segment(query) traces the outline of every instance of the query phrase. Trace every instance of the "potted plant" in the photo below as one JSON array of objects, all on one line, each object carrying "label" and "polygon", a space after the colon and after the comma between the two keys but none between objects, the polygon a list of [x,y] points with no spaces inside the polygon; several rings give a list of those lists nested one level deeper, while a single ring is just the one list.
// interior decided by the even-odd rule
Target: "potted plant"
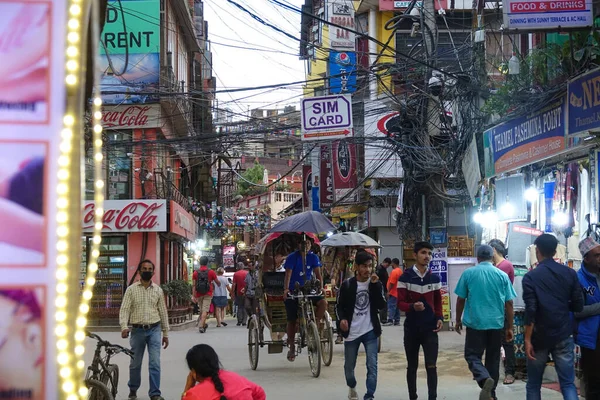
[{"label": "potted plant", "polygon": [[169,317],[171,323],[180,323],[187,319],[187,315],[191,315],[192,308],[191,306],[192,290],[192,286],[187,281],[181,280],[173,280],[161,285],[161,287],[167,298],[168,311]]}]

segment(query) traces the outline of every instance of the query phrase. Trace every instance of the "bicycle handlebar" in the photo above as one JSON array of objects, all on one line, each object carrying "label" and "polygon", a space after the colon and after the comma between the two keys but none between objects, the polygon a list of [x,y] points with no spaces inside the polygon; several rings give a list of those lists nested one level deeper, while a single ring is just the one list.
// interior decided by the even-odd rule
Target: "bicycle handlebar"
[{"label": "bicycle handlebar", "polygon": [[135,356],[134,355],[133,351],[122,346],[117,344],[113,344],[103,339],[99,336],[89,331],[86,331],[86,335],[91,338],[96,340],[99,342],[99,346],[104,347],[109,351],[115,354],[122,352],[131,357]]}]

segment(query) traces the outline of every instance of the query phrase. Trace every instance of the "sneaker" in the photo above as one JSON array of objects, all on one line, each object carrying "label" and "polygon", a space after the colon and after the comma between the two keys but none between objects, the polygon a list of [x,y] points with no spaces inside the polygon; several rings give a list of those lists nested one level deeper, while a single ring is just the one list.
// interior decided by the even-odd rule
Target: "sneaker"
[{"label": "sneaker", "polygon": [[220,324],[225,327],[228,325],[227,323],[223,322]]},{"label": "sneaker", "polygon": [[128,400],[137,400],[137,395],[136,391],[130,391],[128,398]]},{"label": "sneaker", "polygon": [[394,325],[395,326],[399,326],[400,324],[400,322],[394,322],[393,326]]},{"label": "sneaker", "polygon": [[242,324],[238,322],[236,325],[237,326],[241,326]]},{"label": "sneaker", "polygon": [[150,399],[153,400],[164,400],[164,398],[162,396],[158,395],[156,396],[151,396]]},{"label": "sneaker", "polygon": [[205,333],[206,332],[206,328],[200,328],[199,331],[201,333]]},{"label": "sneaker", "polygon": [[384,326],[392,326],[393,324],[393,322],[391,321],[387,321],[382,324]]},{"label": "sneaker", "polygon": [[356,388],[349,388],[348,399],[351,400],[358,400],[358,395],[355,389]]},{"label": "sneaker", "polygon": [[494,387],[494,380],[491,378],[487,378],[484,382],[484,383],[480,392],[479,399],[480,400],[488,400],[493,397],[492,396],[492,391]]}]

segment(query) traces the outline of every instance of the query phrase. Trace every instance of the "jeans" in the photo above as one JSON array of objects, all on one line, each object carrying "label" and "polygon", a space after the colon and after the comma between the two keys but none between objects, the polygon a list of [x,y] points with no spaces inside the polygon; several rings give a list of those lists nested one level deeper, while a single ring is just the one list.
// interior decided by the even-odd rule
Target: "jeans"
[{"label": "jeans", "polygon": [[236,295],[235,299],[235,303],[237,307],[237,313],[236,311],[237,319],[237,323],[240,324],[244,324],[247,322],[247,318],[245,308],[245,296],[243,295]]},{"label": "jeans", "polygon": [[344,369],[347,386],[351,388],[355,388],[357,384],[354,371],[356,364],[359,348],[362,342],[366,353],[366,362],[367,372],[366,387],[367,391],[364,397],[364,400],[373,399],[377,384],[377,368],[378,346],[378,338],[372,329],[371,331],[354,340],[344,342]]},{"label": "jeans", "polygon": [[417,391],[417,373],[419,361],[419,352],[421,346],[423,349],[426,369],[427,373],[428,399],[433,400],[437,399],[437,372],[436,365],[439,345],[437,333],[432,331],[409,330],[405,328],[404,333],[404,345],[407,362],[407,372],[406,376],[409,395],[409,399],[413,400],[418,398]]},{"label": "jeans", "polygon": [[[492,392],[492,397],[496,400],[496,389],[499,378],[499,367],[501,355],[501,350],[502,338],[504,334],[504,329],[478,330],[466,328],[466,339],[465,343],[464,356],[468,366],[479,386],[482,387],[486,380],[490,378],[494,380],[494,386]],[[483,354],[485,351],[485,366],[482,360]]]},{"label": "jeans", "polygon": [[148,347],[149,361],[149,377],[150,385],[149,396],[161,396],[160,385],[160,377],[161,373],[160,356],[162,337],[161,326],[159,325],[150,329],[146,330],[142,328],[132,328],[130,338],[130,343],[131,349],[134,353],[134,357],[130,363],[130,378],[128,384],[130,390],[136,392],[139,388],[141,384],[141,370],[144,353],[146,346]]},{"label": "jeans", "polygon": [[[514,347],[514,340],[510,342],[505,342],[506,334],[503,335],[502,342],[502,347],[504,348],[505,356],[505,361],[504,365],[505,371],[505,375],[511,375],[514,377],[516,370],[516,359]],[[505,321],[505,333],[508,326],[508,321]]]},{"label": "jeans", "polygon": [[388,311],[387,315],[388,319],[388,322],[392,322],[396,325],[400,323],[400,310],[398,309],[397,302],[397,297],[390,295],[388,299],[387,306],[388,304]]},{"label": "jeans", "polygon": [[541,387],[545,368],[550,353],[554,362],[564,400],[578,400],[578,394],[577,389],[574,383],[575,376],[574,365],[574,342],[571,336],[549,349],[537,349],[534,347],[536,360],[527,360],[527,370],[528,378],[526,386],[526,400],[541,400]]}]

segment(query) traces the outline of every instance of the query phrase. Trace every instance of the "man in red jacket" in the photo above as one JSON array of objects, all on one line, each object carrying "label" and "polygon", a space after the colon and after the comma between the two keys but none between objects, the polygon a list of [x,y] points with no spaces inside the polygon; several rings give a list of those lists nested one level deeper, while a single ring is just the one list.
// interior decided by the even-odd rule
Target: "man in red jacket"
[{"label": "man in red jacket", "polygon": [[406,315],[404,326],[404,344],[407,361],[407,383],[409,394],[409,399],[413,400],[418,398],[417,393],[417,373],[420,347],[422,346],[426,365],[428,390],[428,399],[433,400],[437,399],[437,372],[436,365],[438,354],[438,332],[443,328],[443,319],[440,276],[432,273],[429,267],[432,256],[433,246],[427,242],[416,242],[414,248],[416,263],[412,268],[407,268],[398,281],[398,306]]},{"label": "man in red jacket", "polygon": [[199,332],[204,334],[208,326],[206,323],[207,316],[210,310],[213,294],[213,281],[218,285],[216,286],[221,286],[220,282],[217,278],[216,272],[208,268],[208,257],[202,256],[200,259],[200,268],[193,273],[193,291],[199,307]]}]

